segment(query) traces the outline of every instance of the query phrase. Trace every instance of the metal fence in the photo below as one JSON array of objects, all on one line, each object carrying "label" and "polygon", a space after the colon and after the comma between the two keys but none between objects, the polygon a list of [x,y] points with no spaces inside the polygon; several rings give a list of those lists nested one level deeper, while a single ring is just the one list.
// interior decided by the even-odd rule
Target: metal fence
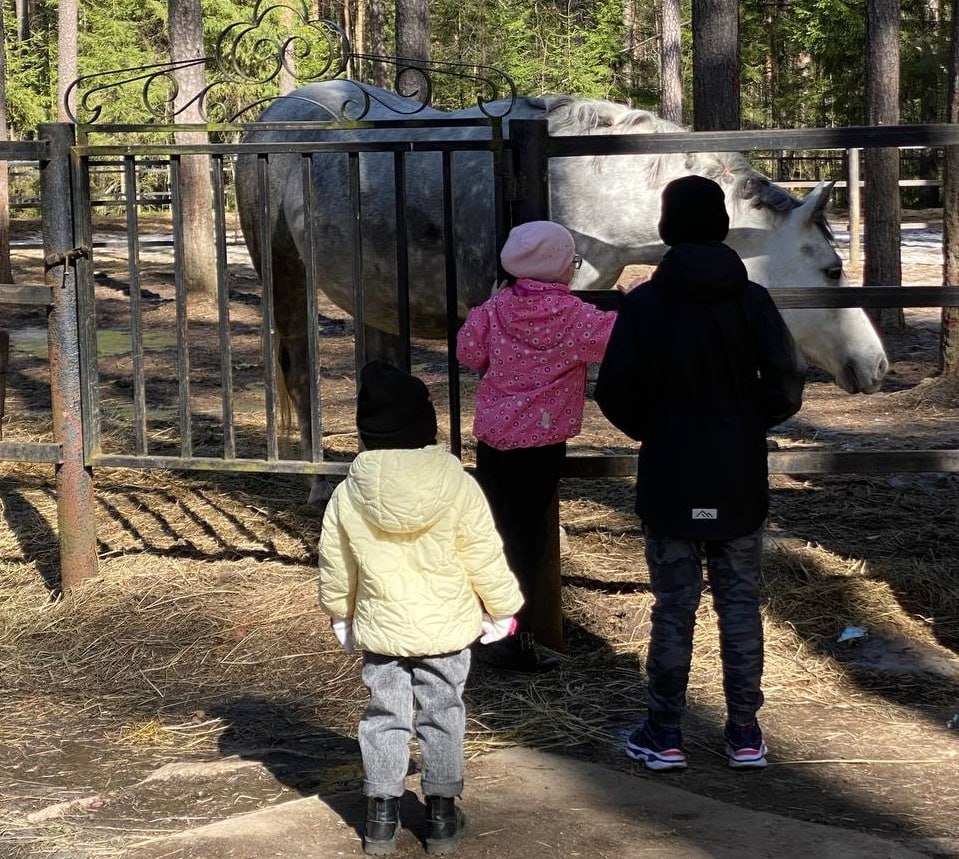
[{"label": "metal fence", "polygon": [[[208,144],[187,146],[134,144],[76,145],[73,126],[54,124],[41,127],[38,141],[0,149],[0,158],[37,161],[41,182],[46,276],[44,285],[0,285],[0,302],[37,303],[50,308],[50,340],[55,442],[47,444],[0,443],[0,459],[51,463],[56,465],[63,579],[66,586],[96,569],[92,468],[123,467],[342,475],[347,464],[326,460],[322,444],[322,403],[315,385],[310,393],[314,446],[309,459],[290,459],[279,453],[277,372],[272,315],[273,282],[268,268],[262,275],[262,338],[264,455],[239,455],[235,435],[226,255],[227,239],[225,191],[231,160],[241,153],[256,155],[264,172],[272,156],[294,153],[302,157],[304,188],[310,188],[310,154],[336,151],[349,160],[354,213],[359,220],[358,169],[365,151],[391,153],[401,182],[410,146],[402,141],[383,143]],[[511,203],[512,221],[548,216],[548,164],[550,158],[702,151],[839,150],[874,147],[959,145],[959,129],[951,125],[571,137],[549,137],[542,120],[513,120],[506,141],[493,129],[488,140],[468,143],[510,164],[523,193]],[[180,158],[197,154],[209,157],[213,166],[218,283],[216,335],[221,355],[221,421],[216,452],[197,451],[191,410],[187,308],[180,251],[182,215],[175,182]],[[104,449],[98,370],[91,177],[91,164],[119,159],[123,166],[127,228],[132,406],[128,447]],[[141,298],[137,179],[138,165],[159,160],[170,163],[176,311],[176,399],[176,449],[159,451],[151,447],[146,420],[144,325]],[[785,473],[959,472],[958,450],[776,452],[770,454],[770,471]],[[959,287],[928,286],[903,288],[891,287],[776,290],[774,298],[780,307],[959,307]],[[627,476],[635,471],[635,455],[569,455],[564,472],[567,477]],[[418,147],[442,153],[444,211],[451,220],[449,157],[464,148],[464,140],[433,140]],[[448,300],[447,354],[454,355],[456,320],[455,249],[447,242]],[[453,450],[460,447],[459,378],[455,360],[448,360]],[[358,363],[364,354],[362,273],[358,267],[353,287]],[[410,326],[401,308],[408,307],[410,283],[402,263],[398,293],[399,329],[409,355]],[[607,307],[615,306],[621,295],[611,292],[585,294],[585,298]],[[317,374],[318,331],[309,325],[312,377]],[[406,245],[402,203],[397,208],[398,247]],[[317,320],[315,295],[308,291],[308,319]],[[312,271],[317,265],[315,250],[305,265]],[[355,244],[348,252],[361,260],[362,248]]]}]

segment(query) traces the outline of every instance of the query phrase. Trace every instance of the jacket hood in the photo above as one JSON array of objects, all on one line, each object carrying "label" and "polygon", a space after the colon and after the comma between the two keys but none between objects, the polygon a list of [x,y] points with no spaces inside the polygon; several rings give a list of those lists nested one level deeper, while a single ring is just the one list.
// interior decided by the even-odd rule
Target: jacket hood
[{"label": "jacket hood", "polygon": [[460,491],[464,473],[460,461],[438,445],[413,450],[391,449],[365,451],[358,454],[349,471],[346,491],[364,518],[380,529],[393,534],[409,534],[429,528],[447,511]]},{"label": "jacket hood", "polygon": [[565,298],[570,294],[569,285],[561,283],[549,283],[525,278],[517,280],[510,288],[505,288],[498,293],[493,304],[496,316],[501,328],[512,337],[523,341],[534,350],[549,350],[568,339],[569,327],[575,321],[571,318],[564,325],[562,317],[569,305]]},{"label": "jacket hood", "polygon": [[709,303],[727,299],[744,289],[748,281],[746,269],[738,254],[726,245],[716,240],[702,243],[681,243],[670,249],[664,256],[651,280],[663,286],[670,294],[698,303]]}]

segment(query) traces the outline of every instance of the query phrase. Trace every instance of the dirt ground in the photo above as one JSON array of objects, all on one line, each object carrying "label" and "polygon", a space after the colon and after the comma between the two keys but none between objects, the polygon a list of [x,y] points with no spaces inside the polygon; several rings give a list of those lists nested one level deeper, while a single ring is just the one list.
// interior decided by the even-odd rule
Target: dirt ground
[{"label": "dirt ground", "polygon": [[[315,605],[315,554],[322,510],[308,504],[305,480],[293,475],[96,471],[100,577],[67,600],[57,599],[56,502],[51,468],[1,462],[0,596],[0,857],[112,857],[166,834],[317,793],[326,798],[354,793],[362,776],[354,733],[363,702],[356,658],[341,653]],[[667,779],[668,786],[738,806],[898,839],[930,855],[959,856],[959,544],[959,476],[944,473],[856,476],[775,476],[766,556],[767,703],[761,714],[773,764],[750,778],[728,770],[720,753],[723,715],[715,619],[708,598],[700,608],[686,735],[692,767]],[[560,517],[570,540],[563,567],[566,650],[561,671],[540,677],[499,676],[478,665],[469,684],[468,754],[474,760],[514,746],[543,749],[647,779],[621,752],[624,737],[642,715],[643,663],[651,600],[639,526],[631,511],[631,480],[564,480]],[[907,329],[885,338],[892,369],[880,394],[850,397],[812,370],[804,410],[772,436],[775,444],[845,449],[959,448],[959,393],[933,378],[938,344],[938,310],[907,311]],[[97,237],[122,243],[95,250],[104,449],[128,452],[133,444],[128,280],[123,237],[101,225]],[[178,447],[173,284],[168,247],[148,245],[164,225],[144,224],[143,288],[150,451],[171,452]],[[237,448],[254,456],[264,449],[259,290],[240,244],[229,250]],[[13,339],[3,440],[47,440],[51,429],[42,312],[3,305],[3,323]],[[351,322],[344,312],[321,304],[323,441],[331,458],[348,458],[354,450]],[[197,304],[190,313],[191,410],[195,453],[222,453],[219,350],[214,306]],[[446,410],[444,346],[422,341],[414,350],[414,369],[430,383],[441,412]],[[621,452],[631,447],[590,405],[578,449]],[[906,262],[905,283],[936,284],[942,272],[934,254]],[[223,767],[220,777],[197,782],[164,780],[163,766]],[[40,282],[39,251],[25,247],[16,253],[17,282]],[[471,378],[463,386],[465,459],[469,461]],[[29,239],[32,225],[20,225],[14,240]]]}]

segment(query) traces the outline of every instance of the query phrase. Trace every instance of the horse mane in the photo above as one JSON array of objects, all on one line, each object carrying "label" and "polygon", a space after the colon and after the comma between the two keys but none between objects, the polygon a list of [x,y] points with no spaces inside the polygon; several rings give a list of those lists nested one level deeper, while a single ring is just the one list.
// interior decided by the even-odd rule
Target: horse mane
[{"label": "horse mane", "polygon": [[[649,188],[659,188],[680,175],[695,174],[710,178],[722,185],[735,184],[728,198],[736,204],[766,209],[781,219],[802,203],[784,189],[776,185],[752,166],[744,155],[738,152],[708,153],[671,153],[647,156],[646,177]],[[530,105],[544,108],[549,124],[550,134],[556,135],[679,133],[689,129],[659,117],[652,112],[602,100],[580,99],[569,96],[555,96],[529,100]],[[607,158],[615,156],[594,156],[594,169],[602,172]],[[821,225],[829,233],[824,218]]]}]

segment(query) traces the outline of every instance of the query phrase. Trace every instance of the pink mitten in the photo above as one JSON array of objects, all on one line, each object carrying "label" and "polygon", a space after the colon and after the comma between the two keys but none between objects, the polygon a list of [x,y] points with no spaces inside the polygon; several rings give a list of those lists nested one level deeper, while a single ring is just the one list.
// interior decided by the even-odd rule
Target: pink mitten
[{"label": "pink mitten", "polygon": [[517,623],[516,618],[512,616],[494,620],[489,615],[484,612],[482,622],[482,634],[480,640],[480,644],[489,644],[500,640],[514,634],[517,628]]}]

